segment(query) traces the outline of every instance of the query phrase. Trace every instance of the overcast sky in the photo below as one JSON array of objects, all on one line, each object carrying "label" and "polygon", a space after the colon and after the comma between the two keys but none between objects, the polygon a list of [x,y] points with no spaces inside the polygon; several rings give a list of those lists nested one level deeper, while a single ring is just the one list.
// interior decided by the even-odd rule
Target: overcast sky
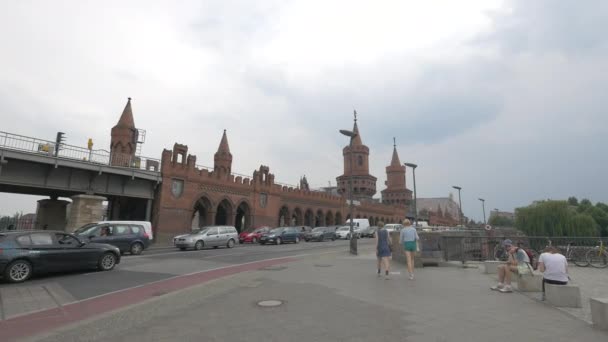
[{"label": "overcast sky", "polygon": [[[608,57],[608,1],[601,0],[580,2],[567,0],[461,1],[333,1],[291,0],[269,1],[16,1],[0,3],[0,130],[53,140],[57,131],[66,132],[70,144],[86,146],[87,138],[93,138],[96,148],[109,149],[111,127],[117,122],[127,98],[131,96],[136,126],[148,132],[142,154],[159,159],[163,148],[171,148],[176,141],[187,145],[200,164],[211,166],[223,129],[227,129],[235,172],[249,174],[261,164],[268,165],[278,181],[295,184],[304,173],[312,187],[334,185],[342,170],[342,147],[348,142],[337,130],[352,128],[353,108],[358,112],[362,140],[370,149],[370,172],[378,178],[378,196],[385,184],[385,166],[390,163],[394,135],[402,162],[417,162],[417,188],[419,197],[446,197],[455,185],[461,185],[464,214],[479,220],[483,215],[478,197],[486,198],[486,209],[512,210],[538,199],[564,199],[571,195],[608,202],[608,158],[606,152]],[[35,211],[35,197],[0,194],[0,214]],[[408,188],[413,188],[408,169]]]}]

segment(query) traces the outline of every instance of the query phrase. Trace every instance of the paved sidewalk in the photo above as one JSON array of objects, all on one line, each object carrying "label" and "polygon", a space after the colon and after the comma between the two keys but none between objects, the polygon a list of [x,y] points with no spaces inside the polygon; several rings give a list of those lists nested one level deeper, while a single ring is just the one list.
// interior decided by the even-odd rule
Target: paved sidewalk
[{"label": "paved sidewalk", "polygon": [[[407,280],[404,266],[396,265],[391,280],[375,277],[375,257],[367,248],[361,256],[353,257],[343,252],[302,258],[297,261],[238,274],[178,292],[161,296],[156,299],[70,326],[34,340],[41,341],[167,341],[171,340],[196,341],[417,341],[425,342],[480,341],[604,341],[608,339],[608,333],[593,329],[588,324],[561,311],[517,293],[505,294],[489,291],[494,279],[481,273],[481,269],[467,269],[446,267],[417,269],[415,281]],[[282,305],[271,308],[258,307],[257,301],[282,300]]]},{"label": "paved sidewalk", "polygon": [[[578,285],[581,293],[582,308],[557,308],[590,324],[592,323],[590,303],[590,298],[608,298],[608,269],[600,269],[588,267],[578,267],[574,265],[569,265],[569,272],[571,279],[570,283]],[[541,300],[541,293],[533,293],[524,293],[529,297],[536,300]]]}]

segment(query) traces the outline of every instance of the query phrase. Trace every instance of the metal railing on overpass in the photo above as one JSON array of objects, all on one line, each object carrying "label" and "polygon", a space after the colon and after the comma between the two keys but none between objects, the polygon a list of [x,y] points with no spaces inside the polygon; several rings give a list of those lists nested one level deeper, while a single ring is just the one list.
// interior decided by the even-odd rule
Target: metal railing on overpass
[{"label": "metal railing on overpass", "polygon": [[101,149],[95,150],[83,147],[65,144],[60,144],[56,152],[56,142],[47,140],[10,133],[0,131],[0,148],[19,151],[27,153],[77,161],[85,163],[137,169],[160,172],[160,160],[141,156],[132,156],[114,155],[109,151]]}]

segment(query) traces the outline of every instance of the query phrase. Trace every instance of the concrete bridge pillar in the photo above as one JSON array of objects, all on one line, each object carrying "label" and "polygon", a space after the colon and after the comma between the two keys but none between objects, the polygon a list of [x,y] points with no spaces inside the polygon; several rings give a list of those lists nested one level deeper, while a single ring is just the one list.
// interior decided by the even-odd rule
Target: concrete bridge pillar
[{"label": "concrete bridge pillar", "polygon": [[40,230],[56,230],[65,231],[67,222],[66,208],[69,203],[69,201],[54,199],[44,199],[38,201],[36,213],[36,218],[35,229]]},{"label": "concrete bridge pillar", "polygon": [[70,231],[89,223],[103,220],[104,212],[103,203],[106,199],[105,197],[89,195],[76,195],[71,197],[72,201],[69,218],[67,226]]}]

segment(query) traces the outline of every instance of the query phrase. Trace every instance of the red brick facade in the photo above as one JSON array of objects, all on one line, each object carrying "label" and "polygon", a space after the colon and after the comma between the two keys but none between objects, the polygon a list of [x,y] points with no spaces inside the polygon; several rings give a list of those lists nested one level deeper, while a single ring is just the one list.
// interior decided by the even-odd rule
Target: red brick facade
[{"label": "red brick facade", "polygon": [[[262,226],[306,225],[311,226],[336,225],[343,224],[348,217],[348,204],[346,198],[341,195],[333,195],[323,191],[309,191],[305,177],[301,182],[300,187],[289,187],[276,184],[268,166],[261,166],[249,177],[235,176],[232,172],[232,158],[225,130],[215,156],[213,170],[196,167],[196,156],[188,154],[188,146],[175,143],[172,150],[165,149],[162,154],[160,170],[162,177],[154,203],[153,218],[153,226],[160,241],[166,240],[176,234],[188,231],[193,227],[217,224],[234,225],[240,231]],[[369,150],[357,136],[353,145],[353,155],[356,165],[353,169],[355,194],[358,199],[353,212],[354,218],[368,218],[373,226],[381,220],[387,223],[399,222],[404,218],[408,208],[404,204],[390,205],[375,202],[370,198],[376,191],[376,178],[370,175],[368,162]],[[126,121],[133,122],[129,101],[118,125],[112,131],[112,148],[122,148],[128,141],[127,131],[120,125]],[[345,173],[339,178],[343,192],[347,185],[350,168],[345,165]],[[344,162],[349,163],[351,150],[347,146],[344,150]]]}]

